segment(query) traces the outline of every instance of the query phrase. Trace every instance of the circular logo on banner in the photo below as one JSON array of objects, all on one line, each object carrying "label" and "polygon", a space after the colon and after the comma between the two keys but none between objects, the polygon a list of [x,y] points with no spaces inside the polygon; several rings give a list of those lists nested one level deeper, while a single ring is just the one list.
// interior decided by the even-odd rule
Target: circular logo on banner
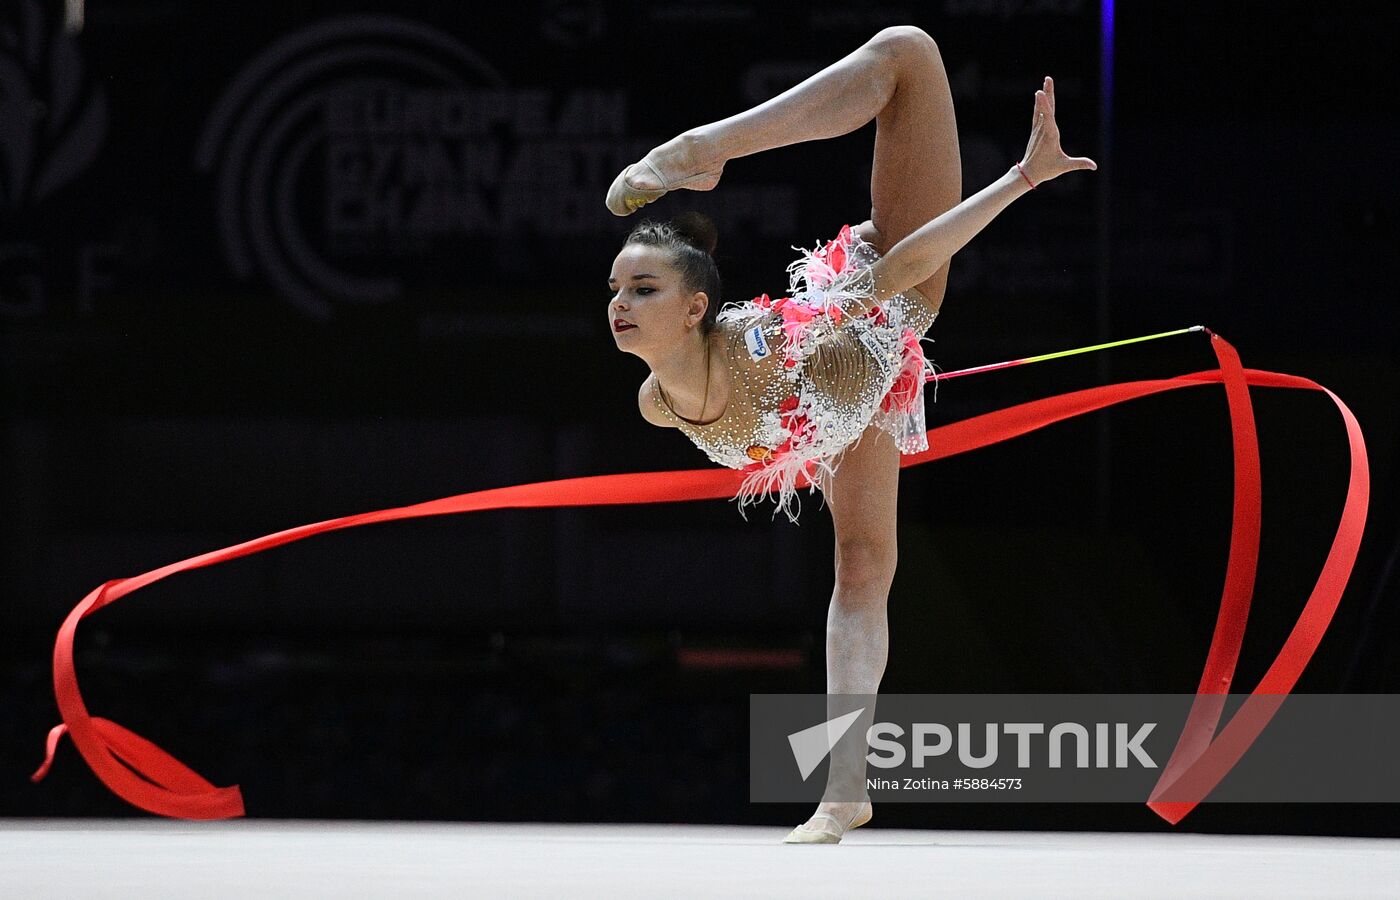
[{"label": "circular logo on banner", "polygon": [[195,157],[199,170],[213,173],[215,212],[222,249],[233,274],[242,279],[262,278],[310,318],[330,319],[336,303],[374,306],[400,297],[404,285],[393,273],[401,262],[449,236],[489,230],[490,211],[481,193],[480,175],[491,163],[477,157],[494,152],[491,129],[511,120],[519,101],[498,72],[465,45],[435,28],[391,17],[359,15],[321,21],[279,40],[242,69],[217,102],[201,134]]}]

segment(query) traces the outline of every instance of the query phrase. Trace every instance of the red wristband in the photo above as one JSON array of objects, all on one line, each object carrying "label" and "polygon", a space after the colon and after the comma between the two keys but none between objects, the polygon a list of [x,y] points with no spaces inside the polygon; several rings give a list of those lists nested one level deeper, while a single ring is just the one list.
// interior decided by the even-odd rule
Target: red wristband
[{"label": "red wristband", "polygon": [[1026,181],[1032,190],[1036,189],[1036,185],[1031,181],[1024,171],[1019,162],[1017,162],[1016,166],[1021,175]]}]

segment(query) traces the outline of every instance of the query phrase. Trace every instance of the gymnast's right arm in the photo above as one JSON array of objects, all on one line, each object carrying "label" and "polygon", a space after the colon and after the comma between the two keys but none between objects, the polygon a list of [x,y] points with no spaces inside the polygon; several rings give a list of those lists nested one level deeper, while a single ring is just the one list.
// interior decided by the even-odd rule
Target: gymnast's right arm
[{"label": "gymnast's right arm", "polygon": [[1023,160],[993,183],[900,240],[874,265],[876,302],[922,283],[936,273],[946,262],[1016,198],[1042,183],[1070,171],[1098,168],[1088,157],[1070,158],[1062,151],[1054,111],[1053,81],[1047,75],[1044,90],[1036,91],[1032,133]]}]

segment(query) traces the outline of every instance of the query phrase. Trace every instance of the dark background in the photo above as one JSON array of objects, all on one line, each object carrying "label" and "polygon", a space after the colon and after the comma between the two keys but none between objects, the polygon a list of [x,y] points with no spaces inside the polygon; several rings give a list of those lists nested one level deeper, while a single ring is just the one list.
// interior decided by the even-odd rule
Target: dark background
[{"label": "dark background", "polygon": [[[65,740],[47,780],[29,783],[53,723],[51,643],[65,614],[95,585],[304,523],[502,485],[581,475],[710,466],[680,434],[645,425],[633,401],[645,364],[616,350],[605,321],[607,267],[629,227],[601,204],[614,174],[668,136],[766,100],[893,24],[918,24],[937,39],[953,84],[967,195],[999,176],[1023,151],[1031,96],[1043,74],[1055,75],[1065,149],[1100,162],[1020,200],[956,257],[931,356],[946,371],[1203,323],[1231,341],[1248,367],[1309,377],[1339,394],[1365,429],[1373,479],[1367,534],[1337,617],[1297,690],[1320,693],[1396,691],[1397,193],[1393,4],[1123,4],[1114,21],[1112,79],[1100,67],[1104,9],[1095,3],[967,0],[911,4],[588,3],[187,3],[90,0],[84,32],[65,38],[58,3],[6,0],[0,8],[0,318],[4,424],[1,446],[0,815],[145,816],[105,790]],[[216,784],[241,784],[251,817],[797,823],[809,809],[747,803],[748,693],[821,690],[832,537],[828,514],[810,502],[800,527],[711,501],[670,506],[493,512],[354,528],[168,579],[84,621],[75,659],[89,708],[157,742]],[[1150,398],[903,474],[886,692],[1191,692],[1199,676],[1223,582],[1233,499],[1224,391],[1206,387]],[[1309,595],[1334,533],[1349,473],[1345,434],[1333,403],[1319,392],[1253,390],[1265,485],[1260,568],[1236,691],[1257,683]],[[731,161],[718,191],[667,196],[649,215],[699,208],[717,218],[727,300],[781,290],[794,252],[867,217],[872,125],[844,137]],[[930,427],[1067,390],[1215,368],[1207,339],[1196,334],[947,382],[929,402]],[[1171,829],[1144,806],[886,805],[881,821],[911,827]],[[1235,806],[1205,802],[1177,830],[1397,835],[1391,806]],[[465,126],[337,116],[367,98],[447,95],[494,100],[496,112]]]}]

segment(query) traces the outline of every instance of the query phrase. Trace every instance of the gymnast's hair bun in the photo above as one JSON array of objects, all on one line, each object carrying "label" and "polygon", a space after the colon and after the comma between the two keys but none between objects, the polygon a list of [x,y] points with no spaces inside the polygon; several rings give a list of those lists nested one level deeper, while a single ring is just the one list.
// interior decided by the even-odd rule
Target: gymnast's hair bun
[{"label": "gymnast's hair bun", "polygon": [[704,214],[696,211],[687,211],[679,214],[672,219],[670,223],[675,232],[688,243],[710,255],[714,254],[718,238],[718,230],[713,220]]}]

